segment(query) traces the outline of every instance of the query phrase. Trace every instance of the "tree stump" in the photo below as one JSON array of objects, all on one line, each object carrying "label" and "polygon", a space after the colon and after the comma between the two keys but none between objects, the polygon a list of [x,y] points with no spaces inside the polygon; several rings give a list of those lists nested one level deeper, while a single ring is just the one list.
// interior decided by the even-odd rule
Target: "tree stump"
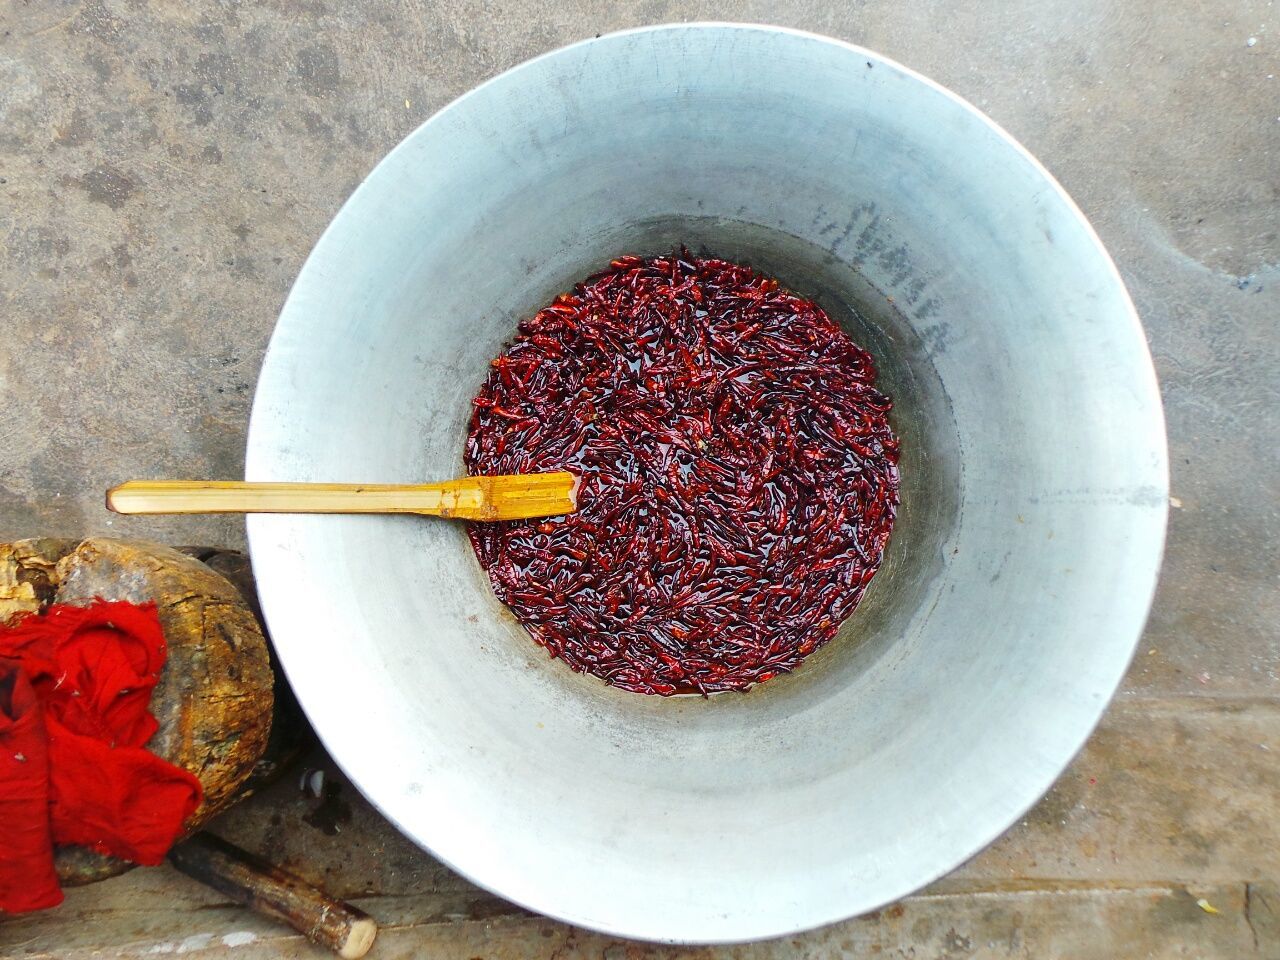
[{"label": "tree stump", "polygon": [[[160,726],[146,748],[199,777],[204,788],[204,801],[185,825],[189,834],[232,802],[264,753],[271,729],[273,677],[265,638],[249,605],[234,585],[201,562],[168,547],[142,542],[92,538],[81,541],[42,539],[0,544],[0,619],[38,610],[50,603],[84,605],[98,597],[111,601],[155,602],[168,647],[168,660],[149,704]],[[65,847],[57,851],[58,874],[63,886],[72,886],[123,873],[134,865],[81,848]]]}]

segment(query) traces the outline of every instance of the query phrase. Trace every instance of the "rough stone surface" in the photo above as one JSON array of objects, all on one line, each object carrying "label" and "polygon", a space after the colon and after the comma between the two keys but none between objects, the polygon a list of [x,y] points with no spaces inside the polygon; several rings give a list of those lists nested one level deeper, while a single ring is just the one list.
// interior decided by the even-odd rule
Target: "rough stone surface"
[{"label": "rough stone surface", "polygon": [[[244,528],[235,518],[113,519],[100,506],[104,487],[131,476],[237,476],[255,376],[279,306],[311,243],[375,160],[433,111],[494,73],[555,46],[612,29],[673,20],[759,20],[826,33],[876,48],[958,91],[1009,129],[1063,181],[1108,244],[1145,320],[1166,401],[1173,469],[1170,544],[1152,619],[1120,700],[1091,744],[1044,802],[997,844],[929,891],[881,914],[766,946],[689,952],[704,957],[833,956],[960,957],[1280,956],[1276,751],[1280,749],[1280,551],[1280,335],[1280,10],[1269,0],[1170,0],[1158,8],[1112,0],[986,3],[803,0],[453,3],[413,0],[167,3],[160,0],[0,0],[0,288],[7,328],[0,354],[0,538],[104,534],[241,547]],[[528,916],[482,893],[406,843],[347,790],[353,818],[331,837],[303,821],[316,803],[283,784],[229,814],[219,829],[361,901],[389,925],[373,956],[665,957],[683,953],[618,943]],[[248,959],[311,955],[290,933],[233,908],[170,871],[157,869],[73,892],[58,912],[0,924],[0,957],[232,953]]]}]

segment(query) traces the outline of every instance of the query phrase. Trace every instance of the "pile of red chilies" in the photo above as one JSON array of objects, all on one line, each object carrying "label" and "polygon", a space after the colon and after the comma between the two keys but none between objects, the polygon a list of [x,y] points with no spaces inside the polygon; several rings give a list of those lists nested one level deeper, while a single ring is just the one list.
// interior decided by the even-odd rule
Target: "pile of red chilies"
[{"label": "pile of red chilies", "polygon": [[873,361],[818,307],[749,268],[681,253],[657,258],[624,257],[520,324],[517,338],[493,367],[475,402],[464,462],[472,475],[568,470],[581,476],[577,513],[551,519],[470,525],[471,541],[497,595],[550,654],[621,689],[659,695],[741,690],[793,668],[830,638],[856,605],[880,563],[898,504],[898,444],[888,424],[889,399],[876,390]]}]

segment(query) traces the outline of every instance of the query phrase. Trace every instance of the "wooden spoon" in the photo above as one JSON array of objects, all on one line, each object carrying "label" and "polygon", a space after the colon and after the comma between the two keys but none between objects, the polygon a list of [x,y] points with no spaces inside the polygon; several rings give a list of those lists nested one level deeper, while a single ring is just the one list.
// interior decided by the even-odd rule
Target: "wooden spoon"
[{"label": "wooden spoon", "polygon": [[425,485],[296,483],[221,481],[130,481],[106,491],[107,508],[122,514],[229,513],[408,513],[484,521],[514,520],[572,513],[575,509],[576,478],[568,472],[472,477]]}]

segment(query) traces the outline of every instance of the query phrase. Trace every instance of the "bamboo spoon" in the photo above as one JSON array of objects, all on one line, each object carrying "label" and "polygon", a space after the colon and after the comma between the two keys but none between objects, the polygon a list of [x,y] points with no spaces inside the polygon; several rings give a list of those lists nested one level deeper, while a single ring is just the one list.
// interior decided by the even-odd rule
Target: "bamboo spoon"
[{"label": "bamboo spoon", "polygon": [[481,521],[515,520],[572,513],[575,509],[576,478],[568,472],[474,477],[423,485],[298,483],[221,481],[130,481],[106,491],[107,508],[122,514],[233,513],[333,513],[418,514]]}]

